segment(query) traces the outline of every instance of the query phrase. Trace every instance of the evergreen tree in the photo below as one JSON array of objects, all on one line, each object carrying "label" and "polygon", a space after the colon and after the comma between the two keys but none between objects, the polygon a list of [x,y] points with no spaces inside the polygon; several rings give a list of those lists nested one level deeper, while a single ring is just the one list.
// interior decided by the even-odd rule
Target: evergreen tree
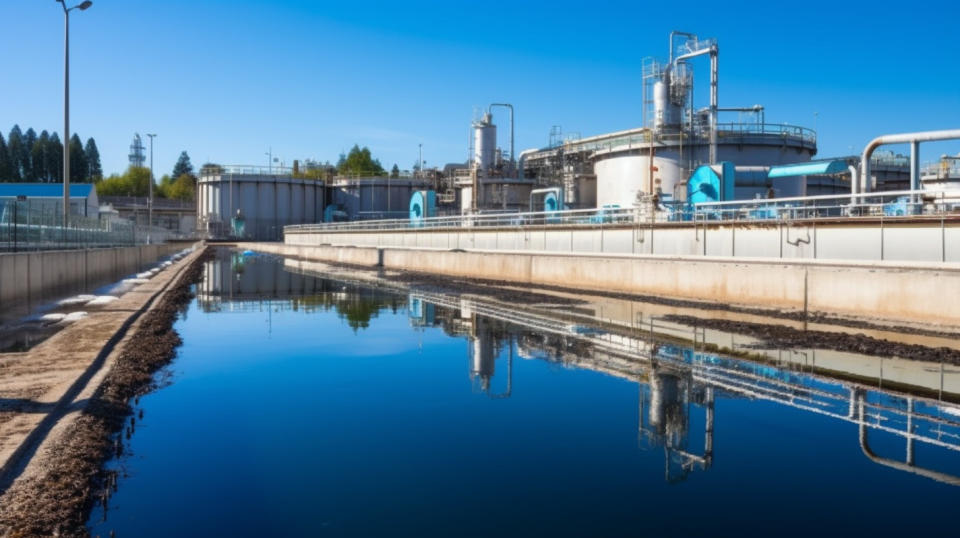
[{"label": "evergreen tree", "polygon": [[0,132],[0,182],[7,182],[12,181],[11,176],[12,175],[10,159],[9,158],[7,146],[2,134]]},{"label": "evergreen tree", "polygon": [[50,137],[48,142],[46,154],[47,162],[47,168],[51,182],[57,183],[62,182],[63,176],[63,146],[57,133],[53,132]]},{"label": "evergreen tree", "polygon": [[89,178],[93,181],[97,181],[103,178],[103,173],[98,149],[94,139],[92,137],[87,140],[84,151],[87,162],[88,172]]},{"label": "evergreen tree", "polygon": [[187,152],[186,151],[182,151],[173,169],[173,171],[170,177],[175,179],[178,179],[185,174],[193,176],[193,167]]},{"label": "evergreen tree", "polygon": [[78,135],[74,133],[69,142],[70,174],[70,182],[83,183],[88,181],[88,170],[86,157],[83,149],[83,145]]},{"label": "evergreen tree", "polygon": [[400,177],[400,172],[397,164],[394,164],[391,171],[390,176],[391,178],[396,179]]},{"label": "evergreen tree", "polygon": [[23,137],[21,162],[23,170],[23,180],[27,182],[37,182],[39,178],[34,166],[32,158],[32,149],[37,140],[37,135],[33,128],[28,128]]},{"label": "evergreen tree", "polygon": [[21,181],[23,177],[22,173],[23,169],[23,146],[22,133],[18,125],[14,125],[10,132],[7,142],[7,146],[11,170],[10,171],[9,181],[16,182]]},{"label": "evergreen tree", "polygon": [[50,181],[49,161],[46,154],[49,148],[49,133],[44,129],[37,140],[32,144],[31,153],[32,173],[33,171],[35,181],[48,182]]}]

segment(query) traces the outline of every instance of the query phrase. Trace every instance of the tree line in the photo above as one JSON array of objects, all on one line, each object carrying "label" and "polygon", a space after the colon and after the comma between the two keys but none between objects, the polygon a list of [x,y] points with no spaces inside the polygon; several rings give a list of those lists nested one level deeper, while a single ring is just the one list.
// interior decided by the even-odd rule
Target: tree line
[{"label": "tree line", "polygon": [[[38,136],[33,128],[29,128],[23,133],[18,125],[14,125],[6,138],[0,132],[0,182],[63,182],[63,157],[64,147],[56,131],[49,133],[44,129]],[[70,161],[70,182],[86,183],[98,181],[103,175],[98,148],[94,139],[89,137],[85,145],[76,133],[71,136],[68,146]]]},{"label": "tree line", "polygon": [[[166,173],[154,187],[153,193],[156,198],[164,198],[191,201],[195,199],[196,184],[197,180],[187,151],[182,151],[170,175]],[[129,196],[144,197],[149,194],[150,170],[145,167],[131,166],[122,174],[115,174],[96,182],[98,196]]]}]

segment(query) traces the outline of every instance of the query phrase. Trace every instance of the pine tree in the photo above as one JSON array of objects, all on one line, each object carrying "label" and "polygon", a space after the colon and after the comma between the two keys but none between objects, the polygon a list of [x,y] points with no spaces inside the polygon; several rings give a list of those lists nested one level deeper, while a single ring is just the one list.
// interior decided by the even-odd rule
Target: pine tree
[{"label": "pine tree", "polygon": [[23,180],[27,182],[36,182],[39,178],[37,173],[34,168],[32,157],[32,149],[37,140],[37,135],[33,128],[28,128],[23,137],[21,161],[23,170]]},{"label": "pine tree", "polygon": [[47,161],[47,169],[50,175],[50,181],[58,183],[63,181],[63,160],[63,146],[57,133],[53,132],[50,137],[48,142],[46,155]]},{"label": "pine tree", "polygon": [[187,151],[182,151],[173,169],[173,171],[170,177],[176,179],[185,174],[193,176],[193,167],[190,161]]},{"label": "pine tree", "polygon": [[89,178],[93,181],[97,181],[103,178],[103,173],[98,149],[94,139],[91,136],[87,141],[84,151],[87,162]]},{"label": "pine tree", "polygon": [[74,134],[69,141],[70,177],[70,182],[83,183],[88,181],[88,170],[86,157],[83,149],[83,145],[78,135]]},{"label": "pine tree", "polygon": [[397,164],[394,164],[391,171],[390,176],[392,179],[396,179],[400,177],[400,172]]},{"label": "pine tree", "polygon": [[37,140],[32,144],[31,153],[32,173],[33,171],[35,181],[48,182],[50,181],[49,161],[47,157],[47,153],[49,144],[49,133],[44,129]]},{"label": "pine tree", "polygon": [[23,160],[23,146],[22,133],[18,125],[14,125],[10,132],[7,142],[7,146],[11,170],[10,171],[9,181],[18,182],[22,180]]},{"label": "pine tree", "polygon": [[12,181],[11,176],[12,174],[11,169],[11,165],[8,152],[7,145],[3,137],[2,133],[0,133],[0,182],[7,182]]}]

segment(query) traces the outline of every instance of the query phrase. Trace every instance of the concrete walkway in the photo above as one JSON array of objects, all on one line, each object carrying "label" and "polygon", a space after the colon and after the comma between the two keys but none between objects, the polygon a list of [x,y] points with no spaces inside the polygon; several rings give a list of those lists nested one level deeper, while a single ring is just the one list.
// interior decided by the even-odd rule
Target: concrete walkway
[{"label": "concrete walkway", "polygon": [[58,435],[81,411],[125,346],[130,345],[131,335],[135,334],[144,313],[154,307],[203,250],[198,249],[123,295],[117,300],[100,307],[87,307],[88,316],[73,323],[26,352],[0,354],[0,493],[17,478],[30,471],[30,460]]}]

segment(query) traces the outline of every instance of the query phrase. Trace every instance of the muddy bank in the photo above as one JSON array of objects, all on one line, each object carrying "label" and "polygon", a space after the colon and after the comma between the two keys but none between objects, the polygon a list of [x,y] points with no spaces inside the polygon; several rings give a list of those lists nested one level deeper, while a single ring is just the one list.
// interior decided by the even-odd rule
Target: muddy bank
[{"label": "muddy bank", "polygon": [[86,521],[95,501],[106,500],[115,480],[113,473],[103,470],[103,462],[122,451],[123,443],[119,435],[125,428],[132,429],[136,422],[129,401],[153,389],[155,372],[172,359],[180,340],[172,326],[180,309],[192,299],[191,286],[201,278],[203,261],[211,255],[209,250],[194,261],[162,296],[157,304],[145,313],[136,331],[120,352],[115,363],[93,395],[82,412],[42,454],[43,469],[16,482],[0,498],[0,528],[5,536],[88,536]]},{"label": "muddy bank", "polygon": [[944,347],[936,348],[913,344],[900,343],[859,334],[852,334],[813,330],[806,331],[785,326],[715,319],[710,319],[679,315],[666,315],[663,319],[687,325],[725,331],[754,337],[770,347],[788,349],[803,348],[824,349],[884,357],[895,357],[911,360],[919,360],[960,365],[960,351]]}]

